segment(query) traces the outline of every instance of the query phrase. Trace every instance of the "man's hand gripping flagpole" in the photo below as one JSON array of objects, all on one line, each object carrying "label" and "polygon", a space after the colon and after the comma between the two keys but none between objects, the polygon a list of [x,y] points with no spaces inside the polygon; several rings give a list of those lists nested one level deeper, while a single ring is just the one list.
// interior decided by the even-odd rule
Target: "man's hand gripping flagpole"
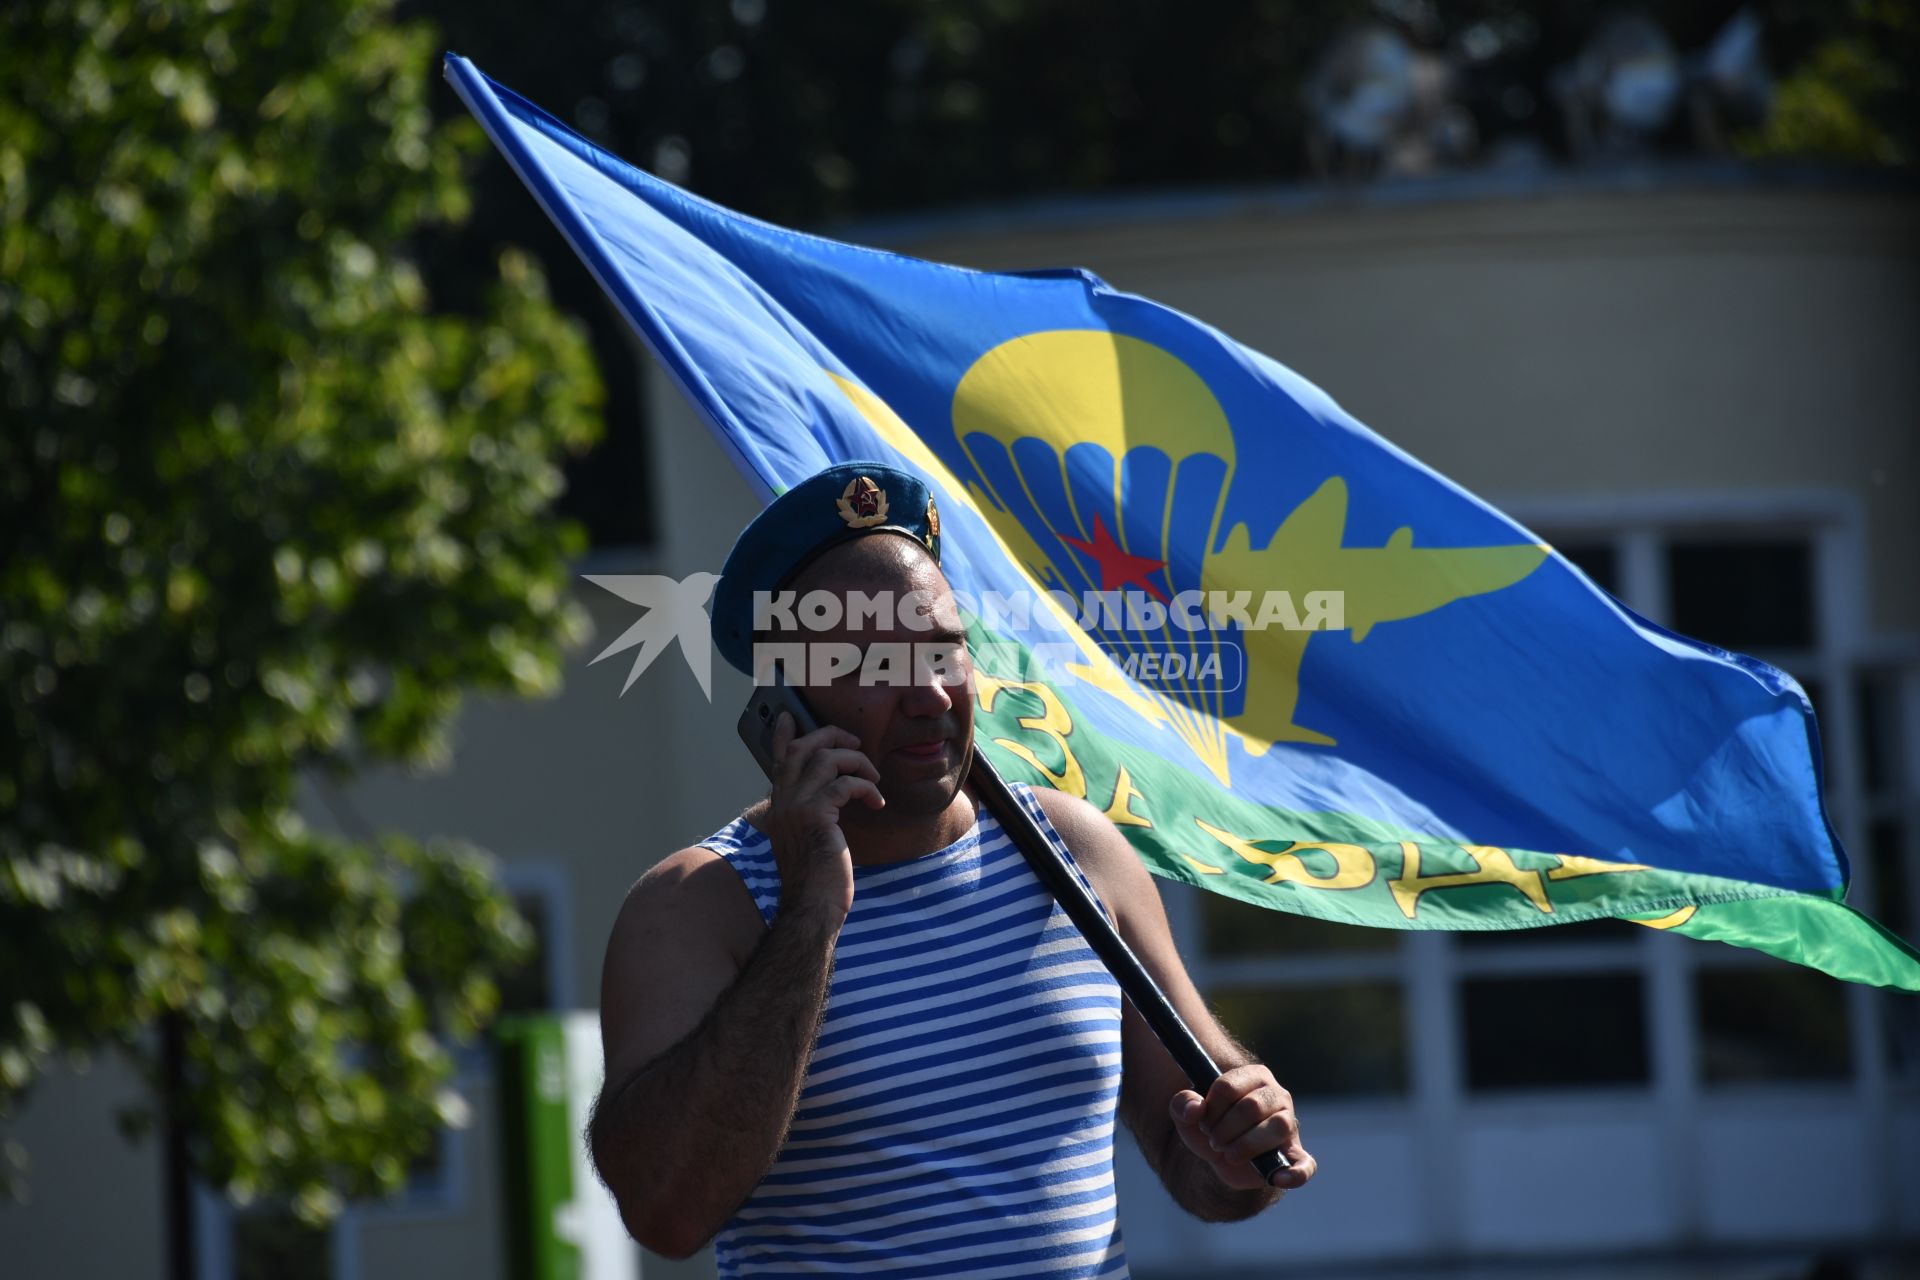
[{"label": "man's hand gripping flagpole", "polygon": [[[975,745],[968,778],[976,794],[1003,827],[1048,892],[1053,896],[1121,987],[1126,996],[1187,1077],[1195,1090],[1204,1097],[1223,1073],[1104,912],[1089,888],[1074,872],[1053,839],[1019,803],[1001,774]],[[1292,1166],[1279,1151],[1258,1153],[1251,1162],[1269,1187],[1276,1174]]]}]

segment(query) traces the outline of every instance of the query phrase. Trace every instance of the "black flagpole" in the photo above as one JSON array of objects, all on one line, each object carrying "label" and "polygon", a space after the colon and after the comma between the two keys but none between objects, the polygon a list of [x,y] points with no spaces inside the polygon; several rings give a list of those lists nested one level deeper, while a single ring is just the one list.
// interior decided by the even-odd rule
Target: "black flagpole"
[{"label": "black flagpole", "polygon": [[[1015,797],[1010,787],[976,744],[973,748],[968,779],[987,808],[1001,824],[1043,885],[1072,921],[1193,1086],[1203,1096],[1223,1073],[1108,918],[1092,893],[1072,869],[1065,854]],[[763,744],[782,712],[793,717],[796,735],[816,730],[821,724],[798,691],[785,683],[776,667],[769,685],[757,684],[737,728],[771,779],[774,772],[771,749]],[[1279,1152],[1266,1152],[1250,1162],[1270,1186],[1273,1174],[1292,1166]],[[774,691],[782,688],[794,696],[781,698]]]},{"label": "black flagpole", "polygon": [[[1073,871],[1060,848],[1017,799],[1006,782],[976,744],[968,777],[979,797],[1014,842],[1035,873],[1118,982],[1127,997],[1202,1097],[1221,1074],[1220,1069],[1103,911],[1083,881]],[[1277,1150],[1255,1156],[1252,1162],[1269,1186],[1275,1174],[1291,1165]]]}]

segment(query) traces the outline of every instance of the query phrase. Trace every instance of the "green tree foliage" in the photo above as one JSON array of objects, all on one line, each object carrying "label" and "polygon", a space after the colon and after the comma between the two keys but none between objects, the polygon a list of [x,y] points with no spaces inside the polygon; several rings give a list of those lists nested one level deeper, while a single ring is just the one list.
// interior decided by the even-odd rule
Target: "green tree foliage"
[{"label": "green tree foliage", "polygon": [[[1644,6],[1600,0],[1221,0],[1202,8],[1172,0],[841,0],[826,6],[748,0],[548,0],[535,24],[513,0],[403,0],[441,25],[450,47],[620,155],[733,208],[792,225],[1027,197],[1293,180],[1305,176],[1306,80],[1335,37],[1355,23],[1382,22],[1464,69],[1460,90],[1485,136],[1513,127],[1559,145],[1550,81],[1622,7],[1647,11],[1686,58],[1697,57],[1738,11],[1753,9],[1787,110],[1801,83],[1859,79],[1872,126],[1908,138],[1914,128],[1920,9],[1912,0],[1671,0]],[[1532,105],[1511,120],[1493,108],[1510,86]],[[1829,51],[1842,46],[1874,68],[1861,74]],[[517,180],[498,163],[483,178],[504,188]],[[1498,49],[1491,66],[1465,54],[1484,42]],[[489,219],[503,202],[482,200]]]},{"label": "green tree foliage", "polygon": [[1299,86],[1323,48],[1344,26],[1374,13],[1366,0],[1227,0],[1201,10],[1164,0],[845,0],[825,5],[777,4],[759,0],[550,0],[536,25],[510,0],[405,0],[441,25],[451,48],[619,154],[734,208],[789,224],[1042,194],[1285,177],[1298,172],[1306,116]]},{"label": "green tree foliage", "polygon": [[337,782],[367,764],[434,762],[462,690],[538,694],[557,683],[561,651],[585,626],[564,585],[581,537],[546,513],[562,484],[555,457],[595,433],[599,387],[582,332],[554,310],[529,259],[506,253],[455,313],[436,309],[413,263],[416,245],[466,214],[460,172],[482,141],[472,126],[434,125],[426,97],[439,50],[431,31],[395,22],[389,0],[43,0],[0,10],[0,738],[0,1105],[17,1105],[55,1052],[122,1051],[159,1085],[153,1026],[168,1017],[185,1031],[185,1089],[170,1103],[190,1125],[202,1174],[240,1194],[288,1195],[310,1221],[326,1217],[342,1196],[391,1189],[456,1111],[445,1037],[473,1034],[494,1011],[497,976],[524,956],[528,935],[479,851],[447,842],[321,834],[296,816],[299,787]]},{"label": "green tree foliage", "polygon": [[1920,8],[1910,0],[1854,0],[1849,4],[1830,4],[1809,15],[1803,25],[1811,49],[1779,83],[1767,122],[1743,140],[1743,151],[1754,156],[1829,160],[1862,166],[1912,167],[1920,155]]}]

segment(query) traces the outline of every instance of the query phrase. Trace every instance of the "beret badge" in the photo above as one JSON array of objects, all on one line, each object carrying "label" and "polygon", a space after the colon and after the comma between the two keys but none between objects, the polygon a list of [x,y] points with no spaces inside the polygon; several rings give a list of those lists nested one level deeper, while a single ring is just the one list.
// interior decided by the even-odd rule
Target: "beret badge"
[{"label": "beret badge", "polygon": [[889,510],[886,492],[867,475],[859,475],[849,482],[836,504],[840,516],[849,528],[858,529],[874,527],[886,521]]},{"label": "beret badge", "polygon": [[941,523],[925,477],[884,460],[852,459],[824,468],[784,489],[741,531],[714,586],[710,612],[712,642],[728,663],[743,673],[754,675],[755,592],[777,592],[818,556],[834,547],[877,533],[892,533],[924,546],[938,564],[941,548]]}]

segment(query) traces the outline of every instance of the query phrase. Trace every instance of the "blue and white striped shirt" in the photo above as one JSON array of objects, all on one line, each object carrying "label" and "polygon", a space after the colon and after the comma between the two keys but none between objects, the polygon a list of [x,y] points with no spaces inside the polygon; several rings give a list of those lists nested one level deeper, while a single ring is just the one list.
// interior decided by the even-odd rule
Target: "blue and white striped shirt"
[{"label": "blue and white striped shirt", "polygon": [[[1117,1217],[1112,1152],[1121,1069],[1121,996],[1118,986],[994,820],[984,810],[968,835],[944,849],[906,862],[855,867],[855,900],[837,941],[829,998],[789,1137],[764,1179],[715,1239],[720,1276],[873,1275],[1011,1280],[1032,1276],[1075,1280],[1128,1275]],[[780,883],[767,836],[741,819],[704,841],[740,873],[769,925],[775,917]],[[1014,787],[1023,806],[1048,825],[1029,787]]]}]

